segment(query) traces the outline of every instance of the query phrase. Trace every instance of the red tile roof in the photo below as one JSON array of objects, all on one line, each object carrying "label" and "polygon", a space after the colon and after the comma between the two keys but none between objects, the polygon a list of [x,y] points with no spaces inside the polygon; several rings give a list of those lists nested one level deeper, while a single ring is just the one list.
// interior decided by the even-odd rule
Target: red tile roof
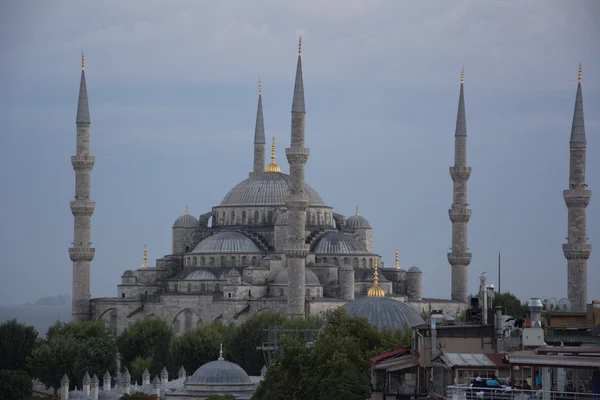
[{"label": "red tile roof", "polygon": [[369,360],[371,364],[372,365],[373,365],[379,361],[383,360],[402,353],[409,352],[411,351],[411,348],[401,348],[390,352],[386,353],[373,357]]},{"label": "red tile roof", "polygon": [[499,366],[503,366],[506,367],[506,363],[503,363],[504,354],[492,353],[484,353],[485,356],[489,359],[495,364]]}]

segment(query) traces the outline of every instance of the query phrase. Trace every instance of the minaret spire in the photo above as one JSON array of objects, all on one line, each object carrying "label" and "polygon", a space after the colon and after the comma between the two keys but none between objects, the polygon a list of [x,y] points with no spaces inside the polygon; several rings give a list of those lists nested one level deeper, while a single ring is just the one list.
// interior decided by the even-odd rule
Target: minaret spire
[{"label": "minaret spire", "polygon": [[399,262],[399,252],[398,247],[396,247],[395,258],[395,269],[400,269]]},{"label": "minaret spire", "polygon": [[585,183],[586,157],[587,145],[584,120],[581,77],[582,69],[580,63],[578,71],[578,79],[570,142],[570,160],[569,189],[563,191],[563,196],[568,209],[568,234],[567,243],[562,245],[564,255],[568,263],[568,298],[574,311],[585,311],[587,303],[587,263],[591,253],[591,244],[587,243],[587,207],[591,198],[591,190],[587,189],[587,184]]},{"label": "minaret spire", "polygon": [[266,141],[265,137],[263,113],[262,98],[262,82],[259,77],[259,92],[255,127],[254,146],[254,159],[253,172],[249,175],[256,175],[264,173],[265,157],[265,149]]},{"label": "minaret spire", "polygon": [[285,150],[286,156],[290,165],[291,188],[287,203],[287,207],[291,215],[285,252],[289,271],[288,278],[288,315],[301,317],[305,315],[305,268],[309,247],[306,243],[306,211],[308,206],[309,198],[304,189],[305,181],[305,165],[309,156],[309,149],[305,147],[305,110],[301,52],[301,37],[298,46],[298,56],[291,116],[291,146]]},{"label": "minaret spire", "polygon": [[76,155],[70,158],[76,175],[75,184],[75,199],[69,203],[74,219],[74,236],[73,247],[69,248],[69,256],[73,263],[72,306],[72,319],[77,322],[91,319],[90,299],[90,262],[94,259],[95,249],[91,247],[91,219],[96,203],[90,200],[90,188],[91,184],[90,176],[96,159],[90,155],[90,118],[84,67],[84,57],[82,52],[82,67],[78,103],[76,119]]},{"label": "minaret spire", "polygon": [[454,166],[450,167],[450,172],[453,182],[453,203],[449,211],[449,215],[452,225],[452,250],[447,256],[452,269],[451,298],[462,302],[467,302],[468,290],[468,265],[470,264],[472,255],[469,251],[467,238],[468,224],[471,214],[467,201],[467,182],[471,173],[471,168],[467,166],[467,156],[466,147],[467,135],[464,96],[464,66],[461,70],[461,78],[455,135],[455,161]]},{"label": "minaret spire", "polygon": [[143,269],[147,268],[147,248],[146,244],[144,244],[143,255],[143,263],[141,267]]}]

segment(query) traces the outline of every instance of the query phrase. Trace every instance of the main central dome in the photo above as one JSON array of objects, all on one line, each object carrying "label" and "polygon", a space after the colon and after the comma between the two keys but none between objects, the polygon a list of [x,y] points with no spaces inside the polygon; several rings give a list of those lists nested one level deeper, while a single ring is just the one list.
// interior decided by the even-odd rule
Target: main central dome
[{"label": "main central dome", "polygon": [[[223,199],[220,206],[284,206],[290,192],[291,186],[291,178],[288,174],[271,172],[252,176],[236,185]],[[304,188],[310,199],[309,206],[326,207],[325,203],[315,190],[305,183]]]}]

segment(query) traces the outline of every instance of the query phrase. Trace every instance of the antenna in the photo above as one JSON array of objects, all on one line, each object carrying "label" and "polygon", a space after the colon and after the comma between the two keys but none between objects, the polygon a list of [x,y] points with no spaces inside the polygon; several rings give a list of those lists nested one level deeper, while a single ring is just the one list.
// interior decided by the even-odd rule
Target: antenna
[{"label": "antenna", "polygon": [[497,293],[500,294],[501,292],[501,254],[499,251],[498,256],[498,289]]}]

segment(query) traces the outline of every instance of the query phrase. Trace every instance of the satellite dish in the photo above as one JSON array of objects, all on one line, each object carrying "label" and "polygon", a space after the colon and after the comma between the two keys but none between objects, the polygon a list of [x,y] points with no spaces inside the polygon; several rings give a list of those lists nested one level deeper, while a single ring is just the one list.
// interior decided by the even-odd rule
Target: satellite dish
[{"label": "satellite dish", "polygon": [[557,310],[558,302],[555,298],[551,298],[544,300],[545,309],[548,311],[555,311]]},{"label": "satellite dish", "polygon": [[561,298],[558,303],[558,307],[560,311],[570,311],[571,309],[571,305],[570,301],[566,298]]}]

